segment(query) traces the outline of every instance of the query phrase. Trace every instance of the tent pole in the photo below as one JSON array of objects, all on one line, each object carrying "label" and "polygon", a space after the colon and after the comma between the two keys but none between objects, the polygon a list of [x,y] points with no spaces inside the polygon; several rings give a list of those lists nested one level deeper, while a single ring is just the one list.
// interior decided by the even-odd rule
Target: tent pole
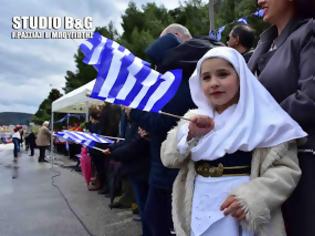
[{"label": "tent pole", "polygon": [[51,133],[52,131],[51,140],[51,146],[50,155],[51,167],[53,168],[54,163],[54,159],[53,146],[53,140],[54,124],[54,113],[52,110],[51,115]]},{"label": "tent pole", "polygon": [[86,114],[85,121],[87,123],[89,119],[89,105],[88,107],[89,103],[87,101],[86,103],[86,107],[85,105],[86,110]]},{"label": "tent pole", "polygon": [[66,128],[68,131],[69,127],[69,113],[67,113],[67,128]]}]

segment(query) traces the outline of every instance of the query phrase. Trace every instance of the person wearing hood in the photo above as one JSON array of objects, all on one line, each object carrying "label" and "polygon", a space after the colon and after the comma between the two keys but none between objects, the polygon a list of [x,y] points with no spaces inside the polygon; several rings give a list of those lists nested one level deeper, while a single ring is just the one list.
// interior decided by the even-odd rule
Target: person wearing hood
[{"label": "person wearing hood", "polygon": [[210,50],[199,60],[195,71],[189,81],[192,99],[198,108],[184,115],[191,121],[181,120],[175,128],[170,131],[161,148],[161,156],[163,164],[168,167],[180,169],[173,186],[172,203],[172,212],[176,235],[208,236],[206,235],[253,236],[286,235],[284,228],[281,207],[297,185],[301,174],[297,157],[297,140],[302,143],[307,135],[297,123],[283,110],[269,93],[259,82],[248,68],[242,55],[234,49],[226,47],[219,47]]}]

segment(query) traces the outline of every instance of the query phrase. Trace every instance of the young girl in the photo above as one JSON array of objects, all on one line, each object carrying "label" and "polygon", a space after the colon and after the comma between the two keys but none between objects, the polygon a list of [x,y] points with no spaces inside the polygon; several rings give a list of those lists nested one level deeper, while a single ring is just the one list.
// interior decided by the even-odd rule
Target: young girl
[{"label": "young girl", "polygon": [[280,107],[249,70],[242,56],[234,48],[220,47],[209,51],[199,60],[196,70],[190,79],[190,89],[192,98],[198,109],[190,111],[184,116],[191,119],[190,123],[183,120],[169,133],[161,148],[161,157],[164,165],[170,167],[181,168],[173,186],[172,213],[176,234],[182,236],[187,235],[200,236],[209,235],[213,236],[220,235],[234,236],[243,235],[275,235],[280,236],[285,234],[281,212],[281,205],[286,200],[297,185],[301,172],[298,166],[296,140],[303,138],[306,134],[296,122],[286,113]]}]

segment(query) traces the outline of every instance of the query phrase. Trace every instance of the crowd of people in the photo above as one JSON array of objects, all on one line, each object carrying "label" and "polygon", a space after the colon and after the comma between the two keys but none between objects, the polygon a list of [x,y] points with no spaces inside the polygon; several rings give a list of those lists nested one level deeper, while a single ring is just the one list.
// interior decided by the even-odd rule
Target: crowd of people
[{"label": "crowd of people", "polygon": [[[136,163],[144,180],[132,185],[137,197],[143,226],[143,235],[170,235],[174,232],[178,235],[298,235],[315,235],[315,229],[311,222],[315,212],[314,193],[312,186],[315,180],[314,171],[314,128],[315,100],[313,91],[315,71],[311,61],[315,54],[313,11],[309,11],[311,5],[306,6],[307,2],[263,0],[257,2],[265,11],[263,19],[272,25],[261,37],[254,51],[255,32],[249,25],[237,25],[231,30],[226,48],[223,44],[205,37],[193,38],[186,27],[178,24],[171,24],[162,31],[160,35],[145,51],[161,73],[172,69],[181,68],[183,72],[183,81],[174,98],[164,107],[163,111],[189,118],[190,121],[181,120],[178,124],[176,119],[156,113],[149,113],[136,110],[124,109],[124,115],[137,137],[128,138],[122,143],[107,147],[104,155],[122,162],[126,169],[133,170]],[[140,166],[149,168],[148,174]],[[145,157],[149,157],[149,163],[145,163]]]},{"label": "crowd of people", "polygon": [[12,142],[14,145],[13,153],[14,157],[14,161],[17,161],[18,155],[21,149],[21,147],[24,142],[25,148],[26,150],[30,150],[30,155],[28,156],[34,156],[35,152],[35,148],[39,148],[39,153],[38,162],[47,162],[45,159],[45,155],[46,149],[48,149],[50,145],[51,139],[51,132],[48,127],[49,127],[49,122],[45,121],[36,133],[34,129],[34,124],[31,124],[26,130],[20,125],[16,125],[14,129],[13,128]]},{"label": "crowd of people", "polygon": [[[138,205],[144,236],[190,235],[197,236],[217,235],[242,236],[298,235],[315,236],[315,226],[313,222],[315,214],[315,96],[315,68],[312,63],[315,56],[315,26],[313,2],[305,0],[257,0],[258,5],[264,10],[263,20],[271,25],[261,36],[255,49],[255,31],[248,25],[236,25],[230,32],[227,45],[204,37],[194,38],[185,26],[178,24],[168,25],[159,36],[145,51],[160,73],[179,68],[183,69],[182,82],[173,99],[164,107],[162,111],[186,117],[180,120],[157,113],[150,113],[125,107],[121,109],[112,105],[90,107],[87,131],[98,134],[121,137],[125,140],[111,144],[97,144],[103,151],[89,149],[94,171],[94,178],[89,188],[106,194],[118,191],[129,194],[129,203],[135,201]],[[48,126],[44,123],[37,138],[50,137]],[[37,143],[41,150],[39,161],[45,156],[44,147],[49,144],[43,141]],[[14,156],[18,151],[18,141],[14,141]],[[17,128],[13,139],[18,139],[20,132]],[[118,175],[120,186],[116,185]],[[119,207],[112,202],[111,207]]]}]

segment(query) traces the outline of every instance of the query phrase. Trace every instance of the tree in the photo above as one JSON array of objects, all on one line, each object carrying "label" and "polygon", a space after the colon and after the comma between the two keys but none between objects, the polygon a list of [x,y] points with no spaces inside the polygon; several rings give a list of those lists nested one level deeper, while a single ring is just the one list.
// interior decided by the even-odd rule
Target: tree
[{"label": "tree", "polygon": [[[40,105],[37,112],[34,115],[32,121],[37,124],[41,124],[45,121],[49,121],[51,118],[51,106],[52,102],[56,100],[62,96],[62,94],[56,89],[52,89],[49,94],[47,98],[43,100],[43,101]],[[57,116],[57,120],[59,118],[58,114]]]},{"label": "tree", "polygon": [[127,48],[137,56],[143,59],[148,59],[145,54],[144,50],[152,41],[158,37],[161,32],[168,24],[172,23],[172,18],[169,14],[166,8],[163,6],[158,7],[155,3],[149,3],[142,6],[142,9],[138,9],[134,2],[130,2],[128,7],[122,17],[122,26],[124,31],[119,41],[123,45]]},{"label": "tree", "polygon": [[235,24],[237,24],[236,20],[242,17],[247,17],[247,20],[250,26],[255,29],[257,38],[258,40],[258,35],[268,26],[262,20],[252,15],[257,9],[256,2],[251,0],[243,0],[239,1],[231,0],[221,0],[217,2],[216,10],[217,13],[215,17],[215,21],[216,29],[221,26],[226,25],[226,27],[222,35],[222,42],[226,42],[227,37],[230,31]]},{"label": "tree", "polygon": [[209,29],[208,5],[204,3],[203,4],[201,0],[191,0],[189,1],[185,1],[183,6],[181,3],[180,7],[174,9],[169,12],[172,17],[174,22],[181,24],[187,27],[190,31],[193,36],[195,36],[208,35]]}]

